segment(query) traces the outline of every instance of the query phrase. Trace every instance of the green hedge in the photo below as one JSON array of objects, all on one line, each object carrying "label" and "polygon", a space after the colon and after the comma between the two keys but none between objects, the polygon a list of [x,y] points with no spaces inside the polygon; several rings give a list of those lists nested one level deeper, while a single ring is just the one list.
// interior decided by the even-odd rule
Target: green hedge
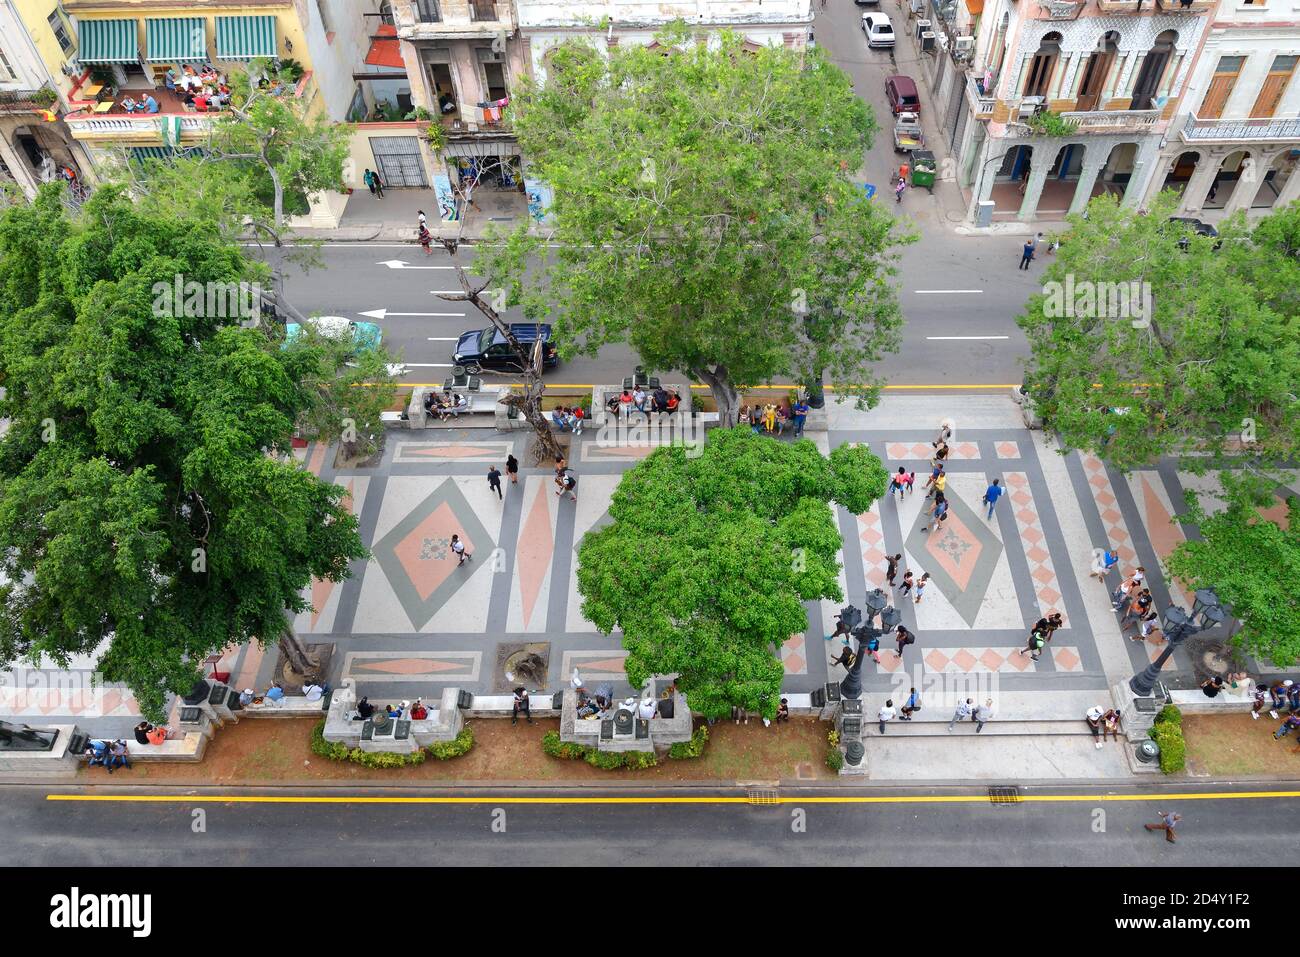
[{"label": "green hedge", "polygon": [[831,730],[828,734],[828,743],[826,755],[826,764],[832,770],[838,772],[843,768],[844,762],[844,755],[839,746],[839,731]]},{"label": "green hedge", "polygon": [[1161,722],[1157,722],[1148,733],[1160,748],[1160,764],[1163,774],[1173,774],[1185,769],[1185,742],[1180,724],[1173,720],[1168,720]]},{"label": "green hedge", "polygon": [[543,735],[542,749],[549,756],[561,759],[573,760],[582,759],[592,766],[604,770],[630,769],[637,770],[657,765],[657,759],[653,752],[630,751],[626,752],[601,752],[597,748],[561,741],[559,733],[554,730]]},{"label": "green hedge", "polygon": [[325,721],[321,720],[313,728],[310,740],[310,749],[314,754],[335,761],[349,761],[366,767],[388,769],[423,764],[430,755],[441,760],[445,760],[461,756],[472,749],[475,741],[471,730],[467,724],[453,741],[436,743],[428,748],[418,748],[410,754],[362,751],[359,747],[350,749],[343,743],[326,741],[323,736]]},{"label": "green hedge", "polygon": [[1170,723],[1181,726],[1182,716],[1180,709],[1170,704],[1163,707],[1154,720],[1156,724]]},{"label": "green hedge", "polygon": [[693,759],[701,756],[709,739],[709,729],[707,724],[701,724],[693,733],[691,739],[687,742],[681,742],[671,745],[668,756],[673,759]]}]

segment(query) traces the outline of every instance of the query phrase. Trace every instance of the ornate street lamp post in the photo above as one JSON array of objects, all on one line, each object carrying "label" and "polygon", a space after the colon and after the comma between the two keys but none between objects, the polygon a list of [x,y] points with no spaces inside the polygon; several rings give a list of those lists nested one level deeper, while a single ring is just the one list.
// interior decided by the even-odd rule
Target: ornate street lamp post
[{"label": "ornate street lamp post", "polygon": [[1216,596],[1211,590],[1205,589],[1196,593],[1192,617],[1181,606],[1171,605],[1165,612],[1163,628],[1167,641],[1166,646],[1158,658],[1143,671],[1130,680],[1129,686],[1135,695],[1143,697],[1151,695],[1162,668],[1180,644],[1191,635],[1218,625],[1224,620],[1225,616]]}]

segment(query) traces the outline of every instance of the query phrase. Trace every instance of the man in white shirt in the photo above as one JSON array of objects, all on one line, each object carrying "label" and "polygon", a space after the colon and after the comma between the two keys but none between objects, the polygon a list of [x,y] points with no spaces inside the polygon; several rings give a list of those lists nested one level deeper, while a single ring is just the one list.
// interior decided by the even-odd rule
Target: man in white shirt
[{"label": "man in white shirt", "polygon": [[647,398],[647,394],[641,386],[637,385],[634,389],[632,397],[634,407],[639,411],[643,413],[647,412],[646,406]]},{"label": "man in white shirt", "polygon": [[307,701],[312,702],[320,701],[325,693],[325,689],[319,684],[313,682],[304,686],[303,690],[303,694]]},{"label": "man in white shirt", "polygon": [[959,701],[954,714],[947,729],[950,733],[953,731],[956,722],[971,716],[973,700],[969,698],[964,701]]},{"label": "man in white shirt", "polygon": [[892,700],[887,700],[885,704],[878,712],[879,727],[879,731],[882,736],[885,732],[886,722],[893,720],[896,714]]},{"label": "man in white shirt", "polygon": [[645,720],[649,720],[655,717],[657,709],[657,702],[652,698],[643,698],[640,703],[638,710],[639,717]]}]

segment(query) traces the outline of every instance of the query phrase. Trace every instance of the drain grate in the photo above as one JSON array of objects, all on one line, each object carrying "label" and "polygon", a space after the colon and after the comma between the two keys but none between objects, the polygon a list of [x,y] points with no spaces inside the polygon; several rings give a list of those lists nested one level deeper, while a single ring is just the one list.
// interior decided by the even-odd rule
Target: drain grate
[{"label": "drain grate", "polygon": [[990,787],[988,790],[990,802],[996,805],[1004,805],[1021,803],[1021,799],[1020,792],[1018,787]]},{"label": "drain grate", "polygon": [[763,806],[773,806],[778,804],[778,792],[776,789],[764,788],[756,788],[748,790],[748,800],[750,805]]}]

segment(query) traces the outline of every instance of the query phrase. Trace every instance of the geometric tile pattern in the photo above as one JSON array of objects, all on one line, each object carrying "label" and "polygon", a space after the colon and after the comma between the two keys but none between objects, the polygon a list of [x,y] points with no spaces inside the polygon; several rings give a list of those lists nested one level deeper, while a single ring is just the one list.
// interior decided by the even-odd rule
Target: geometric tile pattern
[{"label": "geometric tile pattern", "polygon": [[807,659],[804,645],[805,639],[803,634],[792,635],[781,647],[781,658],[785,675],[804,675],[808,673]]},{"label": "geometric tile pattern", "polygon": [[[128,690],[118,687],[92,687],[76,688],[66,687],[20,688],[0,683],[0,715],[37,718],[52,714],[94,717],[136,717],[141,714],[137,700]],[[66,678],[66,674],[58,674],[56,678]]]},{"label": "geometric tile pattern", "polygon": [[1095,455],[1085,454],[1081,458],[1089,486],[1099,514],[1106,531],[1106,543],[1118,553],[1121,566],[1131,569],[1137,557],[1131,536],[1118,506],[1118,501],[1103,463]]},{"label": "geometric tile pattern", "polygon": [[906,553],[921,560],[924,569],[930,573],[933,584],[972,629],[984,603],[988,589],[1003,552],[1003,545],[983,521],[981,516],[976,516],[960,497],[953,495],[947,499],[949,505],[946,521],[927,532],[922,529],[931,517],[924,507],[918,514],[905,540]]},{"label": "geometric tile pattern", "polygon": [[1045,649],[1050,656],[1057,672],[1083,672],[1083,662],[1077,648],[1069,646],[1059,646],[1049,643]]},{"label": "geometric tile pattern", "polygon": [[[1161,485],[1155,472],[1138,472],[1130,475],[1129,480],[1134,499],[1144,520],[1144,527],[1151,545],[1162,562],[1166,561],[1177,546],[1185,541],[1185,536],[1180,525],[1173,521],[1173,513],[1166,503]],[[1190,609],[1189,597],[1176,578],[1168,578],[1166,583],[1172,601],[1186,609]]]},{"label": "geometric tile pattern", "polygon": [[995,444],[995,451],[998,458],[1009,459],[1019,459],[1021,455],[1018,443],[1014,441],[1000,441]]},{"label": "geometric tile pattern", "polygon": [[553,481],[544,477],[529,475],[520,484],[523,494],[519,535],[515,550],[515,562],[509,631],[540,631],[545,630],[555,541],[555,527],[560,501],[553,493]]},{"label": "geometric tile pattern", "polygon": [[[862,550],[863,566],[868,590],[879,587],[885,587],[886,575],[886,554],[884,548],[884,537],[879,510],[882,499],[877,501],[867,513],[856,516]],[[895,579],[896,583],[900,581],[904,570],[900,561],[900,568]]]},{"label": "geometric tile pattern", "polygon": [[1027,476],[1020,472],[1009,472],[1004,476],[1012,508],[1037,598],[1040,614],[1045,615],[1050,611],[1059,609],[1062,593],[1047,545],[1047,540],[1042,527]]},{"label": "geometric tile pattern", "polygon": [[624,663],[628,653],[611,640],[611,647],[605,650],[579,651],[567,651],[563,653],[560,672],[564,686],[568,687],[572,671],[576,666],[585,687],[591,688],[596,681],[625,681]]},{"label": "geometric tile pattern", "polygon": [[[1037,663],[1028,654],[1022,655],[1017,648],[932,648],[924,649],[921,656],[927,671],[943,673],[1029,673],[1037,670]],[[1077,650],[1063,647],[1051,649],[1055,658],[1058,653],[1063,661],[1081,662]],[[1080,663],[1068,670],[1081,670]]]},{"label": "geometric tile pattern", "polygon": [[513,444],[506,442],[476,442],[472,444],[443,442],[399,442],[396,447],[393,461],[400,464],[423,463],[497,462],[502,464],[513,449]]},{"label": "geometric tile pattern", "polygon": [[[934,447],[928,443],[887,442],[885,447],[887,461],[896,461],[929,460],[935,451]],[[975,460],[980,458],[978,443],[970,442],[949,443],[949,460]]]},{"label": "geometric tile pattern", "polygon": [[412,651],[408,652],[348,652],[341,675],[368,682],[426,682],[479,681],[482,653],[473,651]]}]

